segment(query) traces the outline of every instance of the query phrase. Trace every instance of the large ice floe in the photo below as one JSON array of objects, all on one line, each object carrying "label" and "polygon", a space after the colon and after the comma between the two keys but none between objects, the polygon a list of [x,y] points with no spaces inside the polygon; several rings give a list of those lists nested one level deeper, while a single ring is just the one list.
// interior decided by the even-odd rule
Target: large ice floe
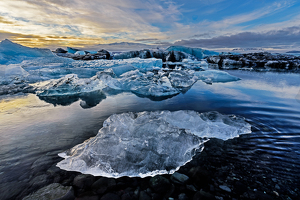
[{"label": "large ice floe", "polygon": [[227,115],[223,115],[217,112],[200,113],[193,111],[177,111],[173,112],[167,111],[153,111],[155,112],[125,113],[112,115],[104,121],[103,126],[99,131],[97,135],[74,147],[58,155],[65,159],[58,163],[57,166],[68,171],[77,171],[86,174],[90,174],[97,176],[113,177],[117,178],[122,176],[137,177],[153,176],[159,174],[174,173],[181,166],[185,164],[191,160],[195,153],[200,151],[204,148],[202,144],[210,138],[214,137],[226,140],[244,134],[251,132],[251,126],[241,117]]}]

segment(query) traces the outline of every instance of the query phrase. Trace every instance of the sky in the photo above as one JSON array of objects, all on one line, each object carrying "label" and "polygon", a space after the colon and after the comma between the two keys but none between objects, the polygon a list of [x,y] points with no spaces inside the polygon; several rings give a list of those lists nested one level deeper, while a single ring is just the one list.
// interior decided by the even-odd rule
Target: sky
[{"label": "sky", "polygon": [[259,48],[285,50],[300,50],[300,1],[291,0],[189,0],[93,0],[0,0],[0,40],[9,39],[23,45],[33,47],[46,47],[50,48],[71,46],[76,47],[86,47],[98,44],[104,44],[124,42],[149,44],[154,45],[180,45],[210,49]]}]

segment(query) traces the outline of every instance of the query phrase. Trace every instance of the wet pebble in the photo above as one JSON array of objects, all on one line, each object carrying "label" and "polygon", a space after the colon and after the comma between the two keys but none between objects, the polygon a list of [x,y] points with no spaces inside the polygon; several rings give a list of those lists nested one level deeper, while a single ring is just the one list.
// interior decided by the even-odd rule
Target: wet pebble
[{"label": "wet pebble", "polygon": [[219,188],[225,191],[230,193],[231,191],[231,190],[228,186],[222,185],[220,185]]}]

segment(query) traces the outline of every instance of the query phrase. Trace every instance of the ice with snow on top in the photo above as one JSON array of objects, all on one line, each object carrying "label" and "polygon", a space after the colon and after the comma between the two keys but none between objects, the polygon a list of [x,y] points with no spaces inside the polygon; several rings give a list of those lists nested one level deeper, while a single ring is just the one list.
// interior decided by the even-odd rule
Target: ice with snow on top
[{"label": "ice with snow on top", "polygon": [[251,133],[251,126],[242,117],[223,115],[217,112],[200,113],[193,111],[181,111],[172,112],[168,111],[162,111],[114,114],[104,121],[103,126],[99,131],[97,135],[74,147],[58,155],[65,158],[56,165],[60,168],[69,171],[77,171],[86,174],[91,174],[95,176],[101,176],[118,178],[123,176],[138,177],[154,176],[160,174],[174,173],[181,166],[190,161],[196,152],[202,150],[202,144],[209,138],[215,137],[226,140],[230,138],[237,137],[242,134]]},{"label": "ice with snow on top", "polygon": [[199,48],[195,48],[180,46],[171,46],[165,50],[170,51],[178,51],[186,53],[196,57],[198,59],[202,59],[208,56],[217,55],[219,55],[219,53],[212,51],[206,50]]}]

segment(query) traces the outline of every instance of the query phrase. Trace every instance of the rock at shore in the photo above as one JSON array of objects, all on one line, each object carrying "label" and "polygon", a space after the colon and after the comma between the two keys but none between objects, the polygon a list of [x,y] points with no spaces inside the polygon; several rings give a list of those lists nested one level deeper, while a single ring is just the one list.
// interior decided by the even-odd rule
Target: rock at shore
[{"label": "rock at shore", "polygon": [[22,199],[25,200],[48,200],[52,199],[59,200],[72,200],[76,197],[74,197],[74,192],[72,186],[62,186],[62,185],[58,183],[54,183],[40,189],[36,192]]}]

